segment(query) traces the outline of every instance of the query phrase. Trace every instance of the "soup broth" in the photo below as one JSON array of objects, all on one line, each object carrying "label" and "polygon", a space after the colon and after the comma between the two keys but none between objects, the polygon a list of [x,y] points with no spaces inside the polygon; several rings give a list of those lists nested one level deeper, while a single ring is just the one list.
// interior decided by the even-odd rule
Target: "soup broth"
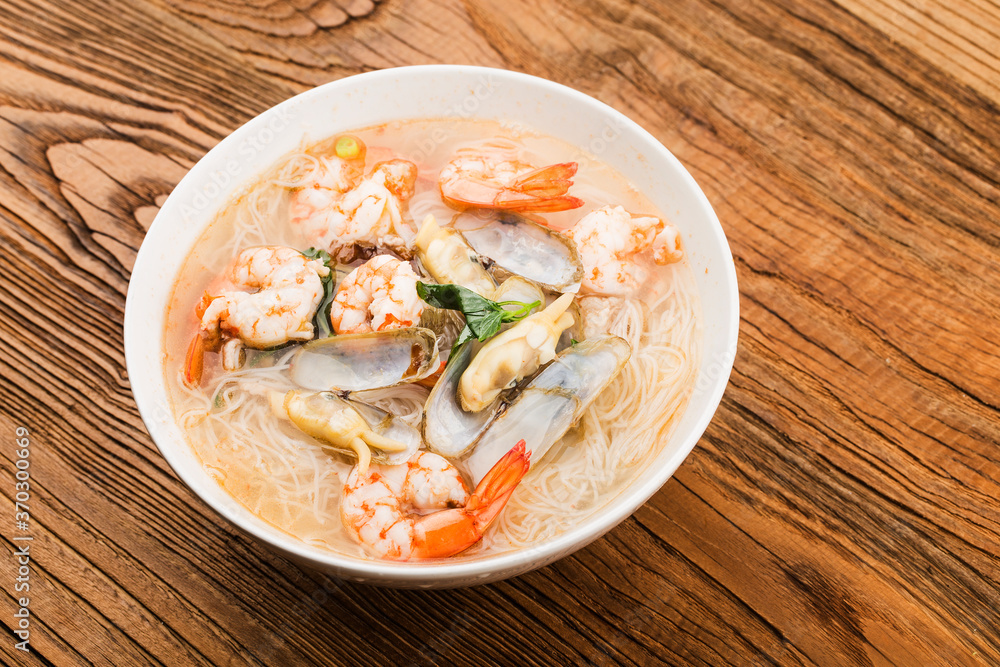
[{"label": "soup broth", "polygon": [[[217,354],[207,353],[201,385],[190,387],[181,380],[186,351],[200,324],[195,307],[244,248],[275,244],[306,251],[310,244],[288,221],[291,194],[315,177],[323,156],[333,151],[332,138],[306,145],[281,161],[232,199],[215,217],[191,251],[176,281],[164,333],[165,372],[177,421],[208,472],[226,492],[256,516],[308,544],[359,558],[372,558],[343,525],[340,508],[343,485],[357,460],[332,451],[285,420],[276,419],[264,395],[296,389],[286,371],[297,344],[267,350],[248,350],[241,370],[224,371]],[[479,557],[540,544],[584,522],[600,510],[659,454],[683,413],[698,368],[701,342],[700,307],[688,259],[662,266],[638,257],[650,276],[633,294],[620,300],[603,330],[624,338],[633,349],[626,365],[568,432],[528,472],[482,540],[453,558]],[[352,132],[366,144],[365,173],[382,160],[409,159],[418,167],[415,191],[404,214],[416,226],[429,213],[445,226],[457,215],[441,198],[437,176],[459,148],[501,148],[536,166],[574,161],[580,165],[569,194],[584,200],[582,208],[534,215],[556,230],[570,229],[586,214],[608,204],[666,219],[639,190],[599,159],[559,140],[495,122],[441,119],[384,124]],[[428,387],[413,383],[353,394],[419,429]],[[341,267],[338,283],[352,266]],[[463,460],[453,461],[464,474]]]}]

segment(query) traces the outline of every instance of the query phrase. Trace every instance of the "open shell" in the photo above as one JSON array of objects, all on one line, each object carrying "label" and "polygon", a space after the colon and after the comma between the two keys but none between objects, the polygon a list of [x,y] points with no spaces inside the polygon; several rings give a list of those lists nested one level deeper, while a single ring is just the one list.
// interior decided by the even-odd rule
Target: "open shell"
[{"label": "open shell", "polygon": [[443,359],[447,359],[451,349],[465,325],[465,320],[461,313],[454,310],[437,308],[429,305],[425,305],[420,319],[419,326],[433,331],[438,339],[438,349]]},{"label": "open shell", "polygon": [[330,392],[311,392],[295,390],[284,394],[276,393],[272,398],[272,411],[281,418],[288,419],[302,432],[321,441],[328,447],[341,453],[357,457],[361,466],[366,469],[369,462],[393,464],[406,462],[420,447],[422,440],[418,431],[393,415],[375,406]]},{"label": "open shell", "polygon": [[[535,283],[522,277],[514,275],[507,278],[495,291],[492,300],[497,302],[510,301],[516,301],[524,303],[540,302],[538,309],[544,308],[546,303],[546,296],[541,287]],[[518,306],[504,306],[509,310],[516,310]]]},{"label": "open shell", "polygon": [[533,466],[542,459],[552,445],[556,443],[582,415],[589,405],[622,369],[630,356],[632,347],[623,339],[610,334],[585,341],[564,351],[528,383],[508,408],[494,419],[479,439],[474,450],[466,462],[474,484],[478,483],[500,458],[519,440],[524,439]]},{"label": "open shell", "polygon": [[497,278],[501,279],[508,274],[517,275],[530,280],[549,290],[561,292],[578,292],[584,273],[584,268],[575,243],[564,235],[517,214],[496,212],[484,221],[482,214],[472,213],[461,214],[454,224],[461,229],[463,238],[476,253],[493,261],[494,265],[492,270]]},{"label": "open shell", "polygon": [[486,298],[490,298],[497,284],[480,262],[476,254],[459,233],[450,228],[443,228],[436,223],[433,215],[429,214],[424,220],[415,240],[417,255],[422,265],[439,284],[458,284]]},{"label": "open shell", "polygon": [[489,340],[475,356],[459,381],[459,397],[462,408],[471,411],[480,411],[490,406],[501,393],[535,372],[540,366],[552,360],[556,355],[555,347],[562,332],[573,324],[573,317],[566,312],[573,299],[573,294],[565,293],[546,308],[536,312]]},{"label": "open shell", "polygon": [[292,358],[289,373],[292,381],[302,388],[318,391],[358,391],[382,388],[418,381],[439,369],[439,359],[435,333],[427,329],[415,327],[362,334],[340,335],[313,341],[304,345]]},{"label": "open shell", "polygon": [[430,450],[440,455],[451,458],[463,456],[474,446],[499,409],[500,401],[496,401],[494,406],[478,412],[465,411],[460,407],[457,395],[459,379],[469,364],[478,346],[477,341],[466,341],[451,355],[441,377],[427,398],[422,421],[422,431],[425,442]]}]

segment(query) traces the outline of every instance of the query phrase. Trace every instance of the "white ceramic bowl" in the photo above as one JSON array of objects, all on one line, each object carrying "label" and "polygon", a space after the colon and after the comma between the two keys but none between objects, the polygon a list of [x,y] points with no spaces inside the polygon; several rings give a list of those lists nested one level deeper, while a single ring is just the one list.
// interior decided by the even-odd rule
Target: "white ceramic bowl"
[{"label": "white ceramic bowl", "polygon": [[[738,293],[733,260],[724,233],[705,195],[679,161],[649,133],[610,107],[568,87],[520,73],[476,67],[441,65],[390,69],[348,77],[305,92],[259,115],[218,144],[180,182],[157,215],[138,253],[128,291],[125,315],[125,348],[128,373],[139,410],[153,440],[179,477],[213,509],[244,531],[288,556],[338,577],[377,584],[413,587],[443,587],[473,585],[513,576],[550,563],[592,542],[630,515],[668,480],[702,435],[719,404],[733,364],[738,334]],[[252,515],[230,497],[206,473],[171,415],[162,365],[164,320],[173,282],[190,247],[230,195],[306,139],[315,140],[344,131],[395,120],[441,117],[479,118],[511,121],[574,144],[625,174],[681,231],[700,294],[704,320],[703,359],[692,398],[675,432],[656,460],[595,518],[537,547],[501,555],[434,563],[363,561],[307,546]]]}]

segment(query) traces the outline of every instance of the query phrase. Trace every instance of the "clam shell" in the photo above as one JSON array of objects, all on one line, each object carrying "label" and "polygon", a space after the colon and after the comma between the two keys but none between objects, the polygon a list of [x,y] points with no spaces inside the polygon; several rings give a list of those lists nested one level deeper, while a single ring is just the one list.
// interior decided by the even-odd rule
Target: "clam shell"
[{"label": "clam shell", "polygon": [[531,466],[536,465],[581,416],[589,405],[622,369],[630,356],[632,347],[623,339],[611,334],[590,339],[567,349],[530,381],[506,410],[493,419],[486,431],[480,436],[475,449],[465,462],[475,485],[511,447],[521,439],[525,439],[527,451],[531,453]]},{"label": "clam shell", "polygon": [[[560,292],[578,292],[584,273],[584,268],[578,251],[574,242],[560,233],[514,213],[496,213],[483,223],[481,214],[468,213],[458,216],[464,220],[455,221],[468,245],[478,254],[495,262],[494,270],[527,278],[547,289]],[[472,223],[467,220],[471,215]]]},{"label": "clam shell", "polygon": [[[510,301],[518,301],[524,303],[540,302],[538,309],[544,308],[546,301],[545,293],[539,285],[523,277],[514,275],[506,279],[494,292],[492,300],[497,302]],[[514,306],[506,306],[509,311],[517,308]]]},{"label": "clam shell", "polygon": [[460,407],[457,394],[459,380],[474,355],[477,345],[475,341],[468,341],[458,348],[449,359],[441,377],[432,390],[426,402],[422,422],[422,433],[428,448],[439,455],[451,458],[463,456],[472,448],[495,416],[501,401],[496,401],[494,406],[478,412],[467,412]]},{"label": "clam shell", "polygon": [[373,461],[393,465],[404,463],[409,460],[420,447],[423,441],[419,431],[394,415],[376,406],[351,398],[344,399],[359,413],[376,433],[387,438],[406,444],[406,450],[399,452],[386,452],[373,447]]},{"label": "clam shell", "polygon": [[358,391],[388,387],[418,381],[436,371],[440,366],[435,333],[427,329],[415,327],[371,333],[334,336],[306,343],[292,358],[289,373],[291,380],[302,388],[318,391]]},{"label": "clam shell", "polygon": [[[405,445],[405,449],[401,451],[385,451],[376,447],[370,446],[373,462],[393,465],[407,461],[421,446],[422,438],[418,431],[387,411],[359,400],[341,396],[331,392],[301,393],[317,421],[323,421],[331,415],[347,407],[353,409],[366,423],[377,434]],[[328,448],[353,457],[357,455],[355,451],[332,442],[319,433],[304,429],[297,424],[298,428],[320,441]]]},{"label": "clam shell", "polygon": [[417,255],[423,268],[440,284],[458,284],[482,296],[489,298],[496,287],[496,282],[480,263],[479,258],[460,233],[453,229],[440,227],[436,222],[433,215],[429,214],[424,220],[415,241]]}]

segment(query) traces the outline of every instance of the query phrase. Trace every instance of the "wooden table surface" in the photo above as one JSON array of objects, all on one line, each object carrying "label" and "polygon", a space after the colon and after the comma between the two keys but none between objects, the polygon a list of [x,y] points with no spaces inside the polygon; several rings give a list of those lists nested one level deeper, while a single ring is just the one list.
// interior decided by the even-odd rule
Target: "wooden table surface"
[{"label": "wooden table surface", "polygon": [[[1000,421],[1000,114],[1000,7],[995,0],[678,0],[671,2],[504,0],[136,0],[0,0],[0,327],[2,496],[4,661],[10,664],[220,665],[395,664],[1000,665]],[[470,63],[521,70],[573,86],[616,107],[651,131],[692,171],[718,212],[734,252],[742,297],[740,345],[731,381],[715,419],[690,457],[658,494],[604,539],[549,567],[497,585],[433,592],[379,589],[341,582],[296,566],[255,544],[218,518],[177,479],[153,445],[133,404],[122,351],[123,308],[132,261],[158,206],[190,166],[225,135],[266,108],[316,84],[376,68],[435,62]],[[30,526],[24,533],[14,524],[18,427],[30,440]],[[16,649],[19,597],[30,597],[30,655]],[[17,550],[30,543],[30,593],[16,592]]]}]

